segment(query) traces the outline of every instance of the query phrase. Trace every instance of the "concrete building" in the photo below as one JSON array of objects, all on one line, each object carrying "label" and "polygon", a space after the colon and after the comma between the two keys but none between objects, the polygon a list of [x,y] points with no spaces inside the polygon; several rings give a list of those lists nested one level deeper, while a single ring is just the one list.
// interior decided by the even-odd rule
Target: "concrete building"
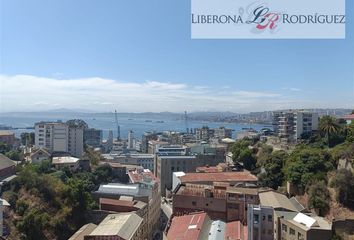
[{"label": "concrete building", "polygon": [[248,239],[251,240],[292,240],[296,239],[305,240],[319,239],[324,240],[329,240],[332,236],[332,225],[323,218],[310,213],[303,213],[306,209],[298,202],[294,198],[288,199],[285,195],[272,191],[259,192],[259,205],[248,205],[247,215],[248,231]]},{"label": "concrete building", "polygon": [[273,208],[271,207],[256,205],[249,204],[247,208],[247,218],[248,236],[248,240],[273,240],[274,238],[274,223]]},{"label": "concrete building", "polygon": [[122,196],[131,196],[134,200],[138,200],[148,204],[148,228],[149,236],[151,237],[157,228],[160,215],[161,197],[159,190],[159,180],[148,169],[142,170],[144,171],[138,170],[130,171],[128,172],[130,184],[110,183],[105,185],[101,185],[97,191],[92,194],[95,199],[103,198],[118,199]]},{"label": "concrete building", "polygon": [[149,141],[152,140],[156,140],[157,138],[157,134],[153,132],[145,132],[142,137],[141,146],[141,152],[144,153],[148,153],[149,145]]},{"label": "concrete building", "polygon": [[5,207],[9,207],[10,205],[5,199],[1,199],[0,197],[0,237],[4,236],[3,235],[3,231],[4,227],[3,222],[3,212]]},{"label": "concrete building", "polygon": [[40,163],[44,160],[50,160],[51,158],[51,154],[47,150],[43,148],[35,149],[31,148],[30,151],[26,157],[26,161],[33,163],[31,164],[36,164]]},{"label": "concrete building", "polygon": [[68,142],[69,128],[67,124],[62,122],[40,122],[35,124],[35,147],[40,148],[45,148],[52,152],[68,152]]},{"label": "concrete building", "polygon": [[242,172],[213,172],[207,173],[199,172],[179,174],[179,177],[175,178],[176,182],[173,183],[173,186],[177,186],[179,184],[184,184],[189,183],[198,184],[213,185],[214,182],[223,182],[228,184],[232,186],[245,186],[256,185],[259,179],[248,171],[244,171]]},{"label": "concrete building", "polygon": [[13,161],[4,155],[0,153],[0,181],[1,181],[5,179],[14,175],[15,173],[15,165],[14,161]]},{"label": "concrete building", "polygon": [[240,221],[226,222],[219,220],[212,220],[205,212],[201,212],[188,215],[180,216],[176,216],[172,218],[167,227],[164,233],[164,239],[171,240],[217,240],[221,239],[230,240],[247,240],[247,229],[242,225]]},{"label": "concrete building", "polygon": [[288,111],[284,112],[278,112],[274,114],[274,118],[273,123],[275,133],[282,139],[286,140],[288,142],[295,142],[299,139],[311,134],[318,129],[318,120],[319,118],[317,113],[313,113],[304,111]]},{"label": "concrete building", "polygon": [[127,153],[128,154],[104,154],[102,155],[105,160],[106,161],[114,163],[118,163],[132,165],[137,165],[141,166],[145,169],[150,169],[148,170],[154,171],[154,162],[155,156],[152,154],[141,154],[139,153],[135,154],[131,154]]},{"label": "concrete building", "polygon": [[135,149],[135,143],[134,145],[135,140],[134,137],[134,133],[131,129],[128,133],[128,149]]},{"label": "concrete building", "polygon": [[94,129],[95,128],[91,128],[89,129],[85,129],[84,132],[84,143],[88,145],[97,148],[95,147],[100,147],[102,143],[102,139],[103,133],[102,135],[102,130]]},{"label": "concrete building", "polygon": [[332,239],[332,225],[323,218],[312,214],[307,215],[302,213],[297,212],[275,211],[275,224],[276,228],[274,232],[274,240],[291,240],[295,239],[302,240],[311,240],[315,239],[324,240],[328,240]]},{"label": "concrete building", "polygon": [[220,140],[222,139],[229,138],[231,139],[232,137],[232,131],[234,130],[227,128],[223,127],[219,127],[219,128],[214,129],[214,138],[216,138]]},{"label": "concrete building", "polygon": [[173,195],[173,215],[181,215],[198,211],[205,211],[213,219],[220,219],[224,221],[241,221],[246,222],[247,216],[247,204],[259,204],[258,194],[260,189],[254,188],[242,188],[230,187],[224,184],[215,184],[214,186],[194,184],[186,184],[179,186]]},{"label": "concrete building", "polygon": [[81,157],[83,154],[83,136],[84,128],[73,124],[69,124],[58,121],[59,122],[40,122],[35,124],[35,148],[44,148],[52,152],[67,152],[76,157]]},{"label": "concrete building", "polygon": [[76,171],[79,169],[80,165],[80,159],[78,158],[67,156],[61,156],[59,157],[53,157],[52,159],[52,163],[55,167],[57,169],[62,169],[67,168],[71,171]]},{"label": "concrete building", "polygon": [[69,126],[68,131],[68,151],[71,155],[72,156],[81,158],[83,154],[84,150],[83,148],[84,142],[84,130],[82,127],[76,126]]},{"label": "concrete building", "polygon": [[89,223],[84,225],[69,238],[68,240],[84,240],[85,236],[90,234],[90,233],[98,226],[92,223]]},{"label": "concrete building", "polygon": [[119,214],[110,214],[89,234],[84,236],[84,240],[142,240],[146,239],[146,233],[142,226],[143,219],[134,213],[121,213]]},{"label": "concrete building", "polygon": [[14,146],[16,142],[15,133],[10,131],[1,130],[0,133],[0,142],[2,142],[11,147],[13,147]]}]

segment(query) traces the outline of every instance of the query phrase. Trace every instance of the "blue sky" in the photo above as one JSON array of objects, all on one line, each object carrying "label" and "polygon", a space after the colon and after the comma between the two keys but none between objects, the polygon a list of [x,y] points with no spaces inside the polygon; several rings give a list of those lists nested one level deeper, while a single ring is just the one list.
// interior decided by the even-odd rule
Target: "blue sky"
[{"label": "blue sky", "polygon": [[173,1],[159,0],[108,0],[104,1],[62,0],[47,1],[43,0],[1,0],[1,13],[0,111],[21,111],[63,108],[87,109],[97,111],[104,111],[118,108],[124,111],[138,112],[149,111],[205,111],[212,110],[242,112],[268,110],[284,108],[346,107],[354,107],[354,52],[353,1],[347,1],[346,40],[191,40],[190,35],[190,0],[177,0]]}]

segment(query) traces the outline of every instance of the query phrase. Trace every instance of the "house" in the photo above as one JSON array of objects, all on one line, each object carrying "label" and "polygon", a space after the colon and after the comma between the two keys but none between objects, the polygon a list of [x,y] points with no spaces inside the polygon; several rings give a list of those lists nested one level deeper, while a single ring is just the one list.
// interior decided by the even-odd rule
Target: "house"
[{"label": "house", "polygon": [[15,174],[15,163],[10,159],[4,155],[2,154],[0,154],[0,180],[3,180]]},{"label": "house", "polygon": [[51,156],[50,152],[47,150],[43,148],[39,149],[32,150],[30,154],[26,158],[26,160],[32,163],[32,164],[36,164],[40,163],[44,160],[50,160]]},{"label": "house", "polygon": [[53,157],[52,159],[52,163],[55,167],[57,169],[69,168],[71,172],[72,171],[76,171],[79,169],[80,165],[80,159],[78,158],[73,157],[69,156],[60,156],[56,157]]}]

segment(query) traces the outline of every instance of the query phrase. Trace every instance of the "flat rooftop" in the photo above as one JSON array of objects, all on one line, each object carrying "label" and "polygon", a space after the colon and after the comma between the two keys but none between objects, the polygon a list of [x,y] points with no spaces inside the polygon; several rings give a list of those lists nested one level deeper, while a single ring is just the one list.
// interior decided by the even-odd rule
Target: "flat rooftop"
[{"label": "flat rooftop", "polygon": [[69,164],[76,163],[81,159],[69,156],[63,156],[61,157],[53,157],[52,159],[52,163],[55,164]]},{"label": "flat rooftop", "polygon": [[206,173],[187,173],[183,176],[179,177],[181,183],[205,182],[257,182],[257,177],[253,175],[249,172],[243,171],[245,172],[228,172]]},{"label": "flat rooftop", "polygon": [[134,213],[121,213],[117,214],[110,214],[89,234],[89,236],[118,236],[124,239],[130,239],[132,235],[136,232],[141,223],[142,223],[143,219]]}]

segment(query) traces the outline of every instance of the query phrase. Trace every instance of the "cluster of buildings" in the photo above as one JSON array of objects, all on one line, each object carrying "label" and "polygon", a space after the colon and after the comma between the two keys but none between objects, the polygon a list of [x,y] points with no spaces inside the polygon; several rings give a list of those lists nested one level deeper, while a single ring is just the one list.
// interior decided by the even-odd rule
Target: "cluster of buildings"
[{"label": "cluster of buildings", "polygon": [[206,172],[202,172],[189,174],[174,173],[174,178],[176,182],[172,197],[171,205],[172,213],[164,233],[165,239],[171,240],[190,239],[217,239],[250,240],[290,240],[297,239],[301,240],[312,239],[330,240],[332,236],[332,224],[325,219],[314,214],[302,206],[294,197],[290,199],[285,195],[268,188],[257,188],[257,178],[248,172],[228,172],[218,171]]},{"label": "cluster of buildings", "polygon": [[88,218],[92,218],[92,223],[85,225],[72,236],[69,240],[77,240],[86,239],[91,240],[114,239],[124,240],[133,239],[153,239],[159,230],[161,199],[159,181],[150,170],[138,167],[128,169],[126,173],[128,179],[128,183],[110,183],[100,185],[97,191],[93,192],[92,195],[99,205],[99,210],[94,210]]}]

